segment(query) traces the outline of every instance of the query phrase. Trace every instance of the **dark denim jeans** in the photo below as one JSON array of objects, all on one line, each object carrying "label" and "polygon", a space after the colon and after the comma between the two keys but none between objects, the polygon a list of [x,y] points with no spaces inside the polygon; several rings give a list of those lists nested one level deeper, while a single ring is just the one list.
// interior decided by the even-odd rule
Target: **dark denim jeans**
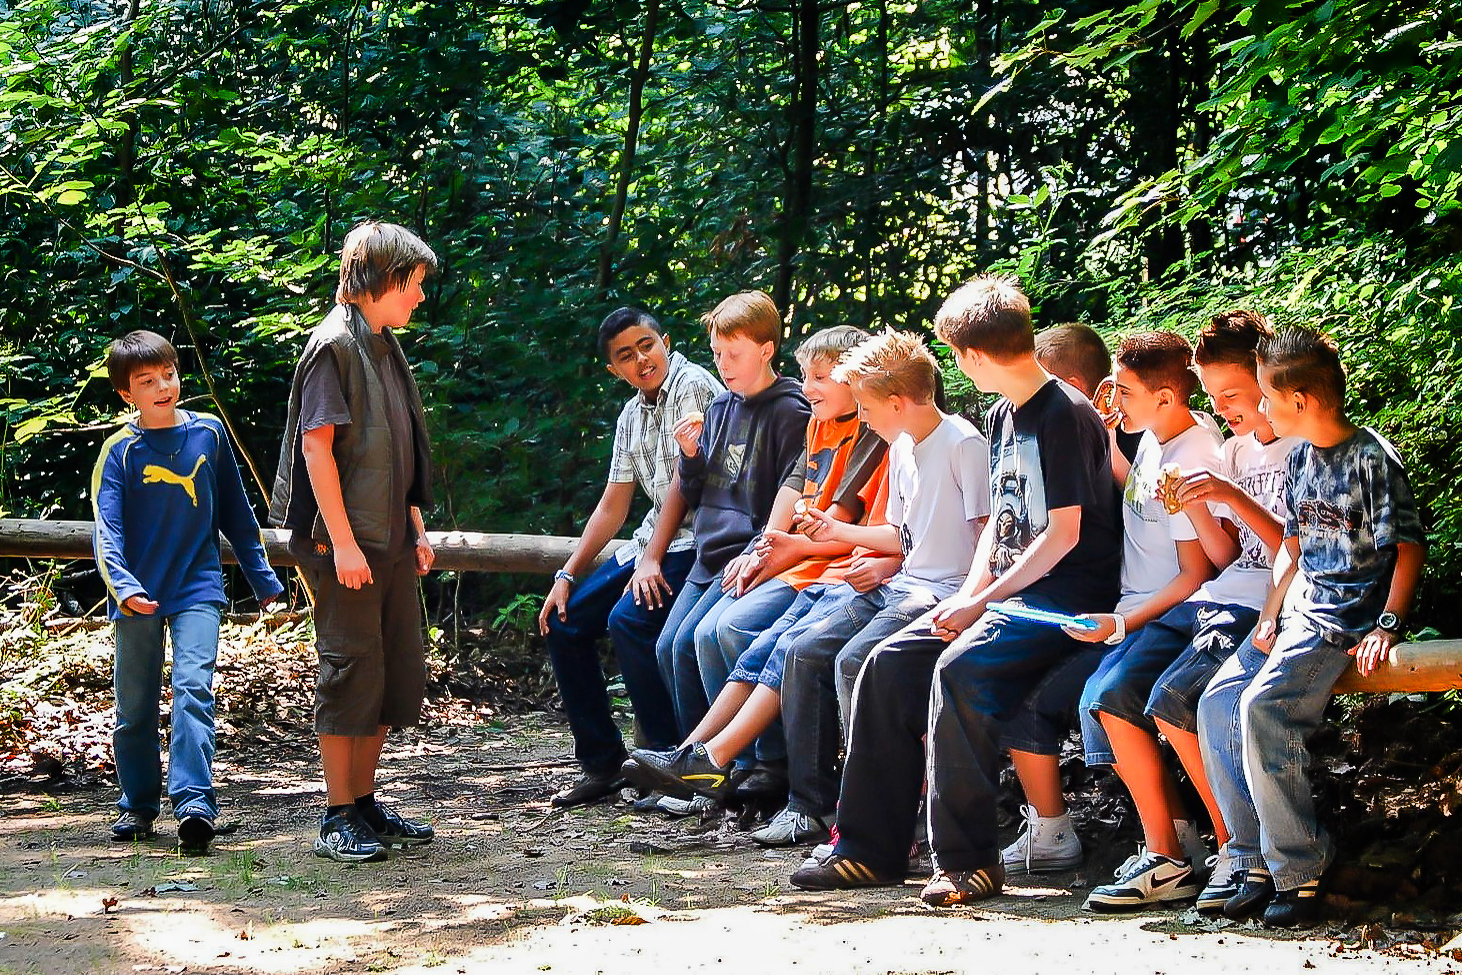
[{"label": "dark denim jeans", "polygon": [[[575,756],[584,771],[595,775],[616,770],[626,750],[621,734],[613,720],[597,647],[598,638],[608,632],[636,717],[649,748],[670,748],[680,743],[672,703],[657,664],[654,646],[671,608],[669,602],[654,610],[637,604],[625,588],[634,571],[634,563],[620,565],[611,558],[578,584],[571,593],[565,623],[551,615],[547,649],[575,741]],[[662,562],[663,575],[678,594],[694,561],[694,551],[668,553]]]}]

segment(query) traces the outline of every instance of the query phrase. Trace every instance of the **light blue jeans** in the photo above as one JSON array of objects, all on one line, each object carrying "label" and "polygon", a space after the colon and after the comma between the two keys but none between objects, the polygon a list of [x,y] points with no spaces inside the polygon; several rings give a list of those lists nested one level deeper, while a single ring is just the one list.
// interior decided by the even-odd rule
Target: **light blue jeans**
[{"label": "light blue jeans", "polygon": [[117,620],[114,686],[117,707],[114,753],[122,795],[117,807],[153,819],[160,813],[162,782],[159,737],[159,714],[165,634],[171,635],[173,661],[171,726],[167,786],[176,819],[194,815],[215,819],[218,811],[211,766],[215,749],[213,685],[221,611],[220,606],[201,603],[168,616],[128,615]]},{"label": "light blue jeans", "polygon": [[1309,760],[1308,741],[1319,726],[1337,680],[1351,662],[1346,633],[1327,634],[1302,617],[1288,613],[1271,652],[1265,657],[1248,640],[1219,670],[1199,703],[1199,741],[1211,786],[1231,835],[1229,851],[1243,867],[1266,865],[1278,890],[1292,890],[1320,876],[1333,858],[1333,842],[1318,821],[1308,772]]}]

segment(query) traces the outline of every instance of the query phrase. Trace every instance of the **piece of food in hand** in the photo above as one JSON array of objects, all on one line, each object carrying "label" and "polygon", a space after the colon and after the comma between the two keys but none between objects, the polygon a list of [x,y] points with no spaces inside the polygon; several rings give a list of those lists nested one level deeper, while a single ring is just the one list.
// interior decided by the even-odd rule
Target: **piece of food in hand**
[{"label": "piece of food in hand", "polygon": [[1180,493],[1184,478],[1178,464],[1165,464],[1161,469],[1155,497],[1162,503],[1166,511],[1170,514],[1176,514],[1182,512],[1183,506]]},{"label": "piece of food in hand", "polygon": [[703,423],[704,419],[704,414],[699,411],[691,411],[685,414],[684,419],[685,420],[696,423]]},{"label": "piece of food in hand", "polygon": [[1093,404],[1101,415],[1106,416],[1114,411],[1115,403],[1116,387],[1113,379],[1109,376],[1103,379],[1097,387],[1092,399]]},{"label": "piece of food in hand", "polygon": [[794,515],[793,524],[795,529],[805,534],[813,528],[817,523],[815,518],[811,517],[810,512],[814,509],[804,497],[794,502]]}]

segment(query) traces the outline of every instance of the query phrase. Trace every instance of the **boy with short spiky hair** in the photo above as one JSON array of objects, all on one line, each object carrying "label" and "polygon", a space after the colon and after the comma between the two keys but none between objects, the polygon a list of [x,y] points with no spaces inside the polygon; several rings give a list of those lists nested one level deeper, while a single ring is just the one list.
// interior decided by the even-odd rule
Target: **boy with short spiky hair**
[{"label": "boy with short spiky hair", "polygon": [[[1260,406],[1276,434],[1303,440],[1289,455],[1283,491],[1287,516],[1275,569],[1277,581],[1252,636],[1220,669],[1199,703],[1199,737],[1217,799],[1235,839],[1258,846],[1264,866],[1249,869],[1240,888],[1222,908],[1226,916],[1242,917],[1262,909],[1264,923],[1285,928],[1314,920],[1320,909],[1322,879],[1333,858],[1333,844],[1318,821],[1306,770],[1310,760],[1304,744],[1318,728],[1335,683],[1353,658],[1360,674],[1370,675],[1399,639],[1425,560],[1425,536],[1404,467],[1394,448],[1375,430],[1356,427],[1344,413],[1345,375],[1334,341],[1312,329],[1292,327],[1265,341],[1258,352],[1258,381],[1264,397]],[[1241,742],[1242,776],[1225,765],[1236,720]]]},{"label": "boy with short spiky hair", "polygon": [[[672,351],[660,324],[644,310],[623,306],[602,321],[597,341],[610,373],[637,390],[619,411],[607,484],[569,560],[558,570],[538,617],[573,737],[580,778],[550,800],[558,808],[596,802],[616,794],[623,782],[619,769],[626,755],[621,733],[613,721],[597,646],[599,638],[608,633],[640,730],[652,747],[668,748],[679,739],[673,708],[654,655],[654,646],[674,596],[682,587],[696,555],[683,498],[674,485],[679,449],[671,432],[683,418],[702,411],[724,389],[707,370]],[[590,572],[592,561],[625,522],[638,485],[650,499],[650,508],[631,538],[603,564]]]},{"label": "boy with short spiky hair", "polygon": [[676,597],[657,641],[656,654],[661,674],[670,691],[681,736],[691,732],[706,713],[708,702],[698,665],[696,630],[726,592],[742,588],[757,570],[756,541],[768,519],[779,490],[793,472],[803,451],[810,407],[797,382],[774,372],[773,362],[782,337],[783,321],[769,295],[753,290],[729,296],[703,317],[716,367],[728,390],[712,401],[703,415],[682,417],[673,430],[680,448],[679,491],[695,512],[696,559],[684,585]]},{"label": "boy with short spiky hair", "polygon": [[178,847],[189,853],[205,852],[214,835],[218,808],[211,767],[214,750],[214,700],[212,688],[221,610],[225,602],[218,532],[229,540],[252,589],[264,604],[283,592],[272,570],[223,425],[215,416],[179,409],[178,355],[166,338],[149,331],[135,331],[111,343],[107,358],[108,377],[123,400],[137,409],[137,418],[105,441],[93,473],[94,542],[97,564],[108,591],[108,609],[116,628],[114,753],[122,793],[111,835],[122,842],[150,838],[160,809],[162,784],[158,740],[160,684],[166,634],[172,637],[172,703],[167,788],[178,823]]},{"label": "boy with short spiky hair", "polygon": [[346,862],[384,860],[387,846],[421,844],[434,838],[432,826],[403,819],[376,798],[376,770],[388,728],[418,724],[426,680],[417,577],[429,571],[434,559],[420,510],[431,503],[432,464],[421,398],[394,331],[405,327],[424,296],[422,280],[438,266],[436,256],[418,236],[398,225],[367,220],[348,233],[342,251],[335,306],[310,335],[295,372],[270,512],[272,523],[292,530],[291,547],[316,591],[315,624],[319,668],[314,716],[328,796],[315,847],[316,855]]}]

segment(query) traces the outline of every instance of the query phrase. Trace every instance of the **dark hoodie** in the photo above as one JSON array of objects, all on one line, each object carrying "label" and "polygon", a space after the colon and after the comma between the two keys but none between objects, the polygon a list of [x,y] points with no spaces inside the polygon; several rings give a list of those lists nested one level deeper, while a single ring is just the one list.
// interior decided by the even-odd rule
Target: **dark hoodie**
[{"label": "dark hoodie", "polygon": [[749,398],[730,392],[722,393],[707,407],[698,452],[694,457],[680,456],[680,488],[688,504],[695,509],[694,524],[697,558],[688,580],[702,585],[714,579],[731,559],[745,551],[765,525],[780,487],[793,471],[805,449],[806,427],[812,411],[797,382],[782,376],[761,392]]}]

